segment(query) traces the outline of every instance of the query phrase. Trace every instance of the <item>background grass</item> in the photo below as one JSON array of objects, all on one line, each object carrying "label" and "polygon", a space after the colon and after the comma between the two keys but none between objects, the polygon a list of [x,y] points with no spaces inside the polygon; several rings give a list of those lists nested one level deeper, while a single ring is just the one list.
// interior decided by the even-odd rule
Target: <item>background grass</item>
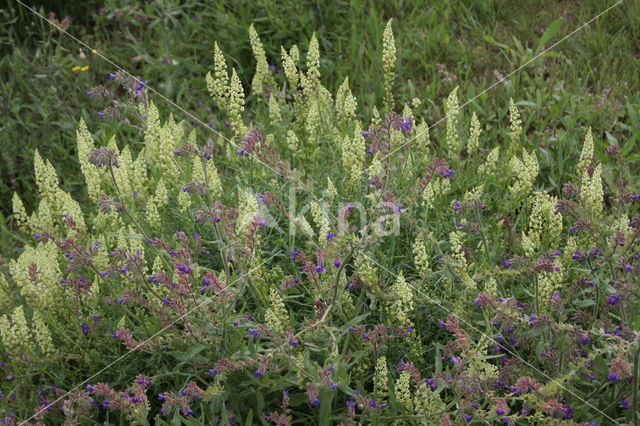
[{"label": "background grass", "polygon": [[[145,3],[116,0],[82,2],[80,8],[52,0],[39,9],[45,16],[54,11],[59,20],[68,14],[74,19],[68,31],[150,85],[168,98],[213,126],[222,126],[210,109],[211,104],[203,78],[213,63],[212,47],[215,40],[238,71],[247,91],[255,68],[246,30],[254,22],[272,64],[280,64],[280,46],[290,47],[296,41],[304,51],[313,31],[319,36],[323,81],[333,91],[347,76],[361,106],[371,106],[381,95],[380,73],[381,39],[385,21],[394,18],[399,67],[399,103],[418,96],[424,102],[421,112],[431,124],[443,117],[442,99],[458,84],[462,103],[526,62],[543,49],[615,3],[596,0],[558,2],[530,0],[516,2],[453,0],[445,2],[401,1],[374,2],[294,1],[252,1],[216,2],[163,0]],[[545,184],[557,188],[562,184],[565,158],[578,145],[585,126],[592,126],[601,149],[617,142],[634,165],[640,160],[637,148],[639,119],[640,4],[627,1],[481,97],[463,112],[467,119],[473,109],[483,123],[487,140],[499,141],[506,136],[494,130],[505,121],[510,96],[522,107],[530,145],[540,149],[542,173],[551,172],[550,164],[558,164]],[[96,84],[105,84],[114,68],[12,0],[0,12],[7,24],[0,29],[0,106],[3,118],[0,129],[0,220],[6,223],[11,212],[11,193],[18,190],[29,208],[33,207],[33,153],[35,149],[53,162],[66,189],[82,200],[75,148],[75,127],[82,116],[102,143],[115,134],[122,144],[132,129],[121,123],[106,122],[95,114],[105,106],[84,94]],[[15,242],[4,231],[1,252],[8,257],[14,255]],[[72,72],[72,66],[90,66],[87,72]],[[255,122],[266,121],[257,107]],[[172,111],[171,106],[157,99],[164,111]],[[183,112],[172,109],[178,118]]]}]

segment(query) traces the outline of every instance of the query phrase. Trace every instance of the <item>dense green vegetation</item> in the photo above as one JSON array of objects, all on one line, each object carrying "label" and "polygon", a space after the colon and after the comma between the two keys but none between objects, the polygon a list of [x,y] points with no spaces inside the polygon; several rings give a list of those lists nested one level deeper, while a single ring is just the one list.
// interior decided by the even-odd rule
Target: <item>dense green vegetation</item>
[{"label": "dense green vegetation", "polygon": [[502,421],[510,424],[638,423],[640,239],[640,115],[640,4],[626,1],[576,32],[614,2],[588,1],[305,2],[291,1],[202,2],[182,1],[129,2],[114,0],[71,8],[63,1],[40,10],[84,44],[58,31],[15,1],[0,11],[7,24],[0,29],[0,109],[0,345],[5,376],[0,383],[0,417],[10,424],[35,414],[45,424],[104,421],[116,424],[255,424],[485,424]]}]

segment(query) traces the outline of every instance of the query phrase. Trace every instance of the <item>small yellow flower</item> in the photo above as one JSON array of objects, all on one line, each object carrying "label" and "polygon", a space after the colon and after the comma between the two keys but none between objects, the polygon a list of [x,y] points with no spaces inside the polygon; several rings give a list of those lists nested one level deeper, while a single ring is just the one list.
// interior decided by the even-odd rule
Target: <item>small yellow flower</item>
[{"label": "small yellow flower", "polygon": [[81,68],[80,71],[87,71],[89,68],[89,66],[85,66]]},{"label": "small yellow flower", "polygon": [[75,72],[80,71],[87,71],[89,68],[89,66],[73,66],[71,69],[71,71]]},{"label": "small yellow flower", "polygon": [[99,52],[95,49],[91,49],[91,53],[93,54],[97,54]]},{"label": "small yellow flower", "polygon": [[78,66],[75,66],[71,68],[71,71],[75,72],[80,70],[82,68]]}]

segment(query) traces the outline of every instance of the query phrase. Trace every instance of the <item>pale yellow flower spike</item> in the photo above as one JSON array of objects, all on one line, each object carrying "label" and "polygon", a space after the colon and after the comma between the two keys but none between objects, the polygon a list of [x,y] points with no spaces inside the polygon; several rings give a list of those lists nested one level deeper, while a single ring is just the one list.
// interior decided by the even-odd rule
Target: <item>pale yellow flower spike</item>
[{"label": "pale yellow flower spike", "polygon": [[401,326],[406,327],[412,327],[413,324],[408,315],[414,308],[413,295],[411,288],[406,281],[402,272],[401,272],[396,281],[391,287],[391,291],[393,295],[393,302],[390,309],[396,322]]},{"label": "pale yellow flower spike", "polygon": [[[298,51],[296,46],[294,45],[291,50],[290,49],[291,54],[286,51],[282,46],[281,48],[282,64],[285,75],[290,85],[290,89],[294,90],[298,88],[299,78],[298,70],[296,65],[297,59],[298,61],[297,54]],[[297,53],[295,59],[293,53]]]},{"label": "pale yellow flower spike", "polygon": [[603,208],[604,197],[601,173],[602,175],[602,167],[599,163],[595,168],[595,169],[591,177],[586,176],[583,178],[580,195],[584,207],[591,212],[594,217],[598,217],[601,213]]},{"label": "pale yellow flower spike", "polygon": [[458,86],[453,89],[453,90],[448,97],[445,106],[445,114],[447,115],[446,130],[446,141],[447,149],[450,154],[456,153],[459,147],[458,126],[459,115]]},{"label": "pale yellow flower spike", "polygon": [[395,387],[395,398],[398,403],[404,407],[407,413],[413,414],[414,410],[413,402],[410,383],[411,379],[411,374],[407,371],[403,371],[400,375],[396,382]]},{"label": "pale yellow flower spike", "polygon": [[481,126],[479,121],[475,112],[473,112],[471,120],[470,129],[470,135],[467,149],[469,154],[473,154],[479,150],[479,140],[481,132]]},{"label": "pale yellow flower spike", "polygon": [[242,114],[244,110],[244,91],[240,80],[234,67],[232,74],[229,89],[229,97],[228,112],[231,123],[235,131],[236,135],[239,139],[243,137],[245,133],[245,127],[242,118]]},{"label": "pale yellow flower spike", "polygon": [[522,135],[522,122],[519,111],[512,98],[510,99],[509,110],[510,114],[511,144],[510,148],[511,152],[513,152],[518,149],[521,143]]},{"label": "pale yellow flower spike", "polygon": [[306,76],[309,81],[309,86],[314,89],[316,88],[319,82],[320,78],[320,63],[319,44],[315,32],[314,32],[310,41],[306,61],[307,68],[307,72]]},{"label": "pale yellow flower spike", "polygon": [[264,49],[258,34],[255,29],[252,23],[249,29],[249,36],[252,49],[256,62],[256,70],[252,82],[252,92],[257,95],[264,94],[264,84],[269,85],[270,81],[269,67]]},{"label": "pale yellow flower spike", "polygon": [[594,144],[592,132],[591,128],[589,128],[586,133],[584,142],[583,146],[576,170],[579,177],[584,178],[587,176],[587,169],[591,164],[593,159],[594,151]]},{"label": "pale yellow flower spike", "polygon": [[346,136],[343,140],[341,147],[342,149],[342,163],[344,170],[348,177],[348,181],[350,185],[355,185],[361,178],[363,170],[365,151],[365,141],[361,134],[361,125],[357,122],[353,137]]},{"label": "pale yellow flower spike", "polygon": [[102,193],[101,188],[101,174],[99,169],[88,162],[88,157],[91,152],[95,150],[95,145],[91,135],[86,125],[85,121],[81,118],[76,134],[78,157],[82,174],[83,174],[87,186],[88,194],[93,201],[97,201],[99,197]]},{"label": "pale yellow flower spike", "polygon": [[269,303],[270,305],[265,314],[265,321],[269,329],[280,334],[284,333],[289,321],[288,311],[279,293],[275,288],[271,288],[269,295]]},{"label": "pale yellow flower spike", "polygon": [[383,54],[382,58],[384,81],[384,91],[385,89],[384,101],[385,105],[388,110],[392,109],[394,101],[393,94],[393,88],[395,81],[396,55],[396,48],[392,25],[392,18],[387,23],[383,35]]},{"label": "pale yellow flower spike", "polygon": [[229,79],[226,61],[222,52],[219,48],[217,42],[214,45],[214,67],[213,76],[211,73],[207,73],[206,77],[207,87],[212,97],[218,102],[219,106],[225,109],[228,96]]},{"label": "pale yellow flower spike", "polygon": [[388,391],[388,375],[387,360],[385,356],[380,356],[377,361],[375,370],[374,379],[374,391],[376,399],[383,400],[387,397]]}]

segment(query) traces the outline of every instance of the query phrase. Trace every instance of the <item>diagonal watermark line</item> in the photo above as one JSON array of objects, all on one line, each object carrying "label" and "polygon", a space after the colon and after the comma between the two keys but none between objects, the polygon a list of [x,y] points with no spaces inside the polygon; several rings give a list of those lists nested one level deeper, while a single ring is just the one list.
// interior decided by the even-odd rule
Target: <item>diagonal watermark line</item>
[{"label": "diagonal watermark line", "polygon": [[[507,79],[519,71],[538,58],[587,26],[594,21],[614,8],[623,3],[624,0],[620,0],[555,43],[510,73],[505,77],[493,84],[476,96],[459,107],[458,111],[466,106],[482,95]],[[553,381],[568,392],[588,405],[598,411],[616,424],[620,424],[588,402],[584,400],[563,385],[539,370],[503,346],[494,339],[480,331],[472,324],[461,318],[443,306],[437,301],[422,293],[426,297],[434,303],[460,320],[485,336],[532,368]],[[160,93],[147,85],[146,87],[161,98],[184,113],[227,141],[237,146],[234,142],[227,138],[219,132]],[[24,4],[21,0],[15,0],[20,4],[80,44],[92,50],[95,50],[63,29],[56,25],[38,12]],[[413,141],[419,136],[423,134],[447,118],[450,114],[447,114],[430,126],[423,132],[415,136],[382,158],[381,160],[385,159]],[[100,57],[135,80],[140,83],[140,80],[123,69],[100,53],[96,51],[96,55]],[[254,159],[261,163],[278,175],[283,176],[283,174],[277,171],[259,159],[254,157]],[[393,273],[366,254],[362,254],[393,275]],[[117,360],[96,374],[97,375],[118,361]],[[303,183],[298,182],[308,191],[307,186]],[[95,376],[94,375],[78,386],[80,386]],[[329,213],[335,220],[335,215]],[[127,356],[131,351],[123,356]],[[63,396],[69,395],[70,392]],[[146,343],[148,340],[140,344]],[[164,331],[164,329],[157,333]],[[201,305],[198,305],[195,309]],[[53,402],[59,401],[59,399]],[[34,417],[33,416],[26,421]]]},{"label": "diagonal watermark line", "polygon": [[[574,35],[611,10],[623,3],[624,0],[619,0],[618,2],[612,5],[553,44],[536,55],[503,78],[494,83],[484,90],[466,102],[457,109],[458,112],[481,96],[506,80],[527,66],[531,63],[569,38]],[[392,151],[381,158],[380,161],[384,160],[409,144],[422,135],[427,133],[431,129],[449,117],[451,113],[446,114],[422,132],[414,136]]]},{"label": "diagonal watermark line", "polygon": [[[447,312],[451,315],[494,343],[501,348],[528,366],[533,370],[539,373],[587,405],[592,408],[617,425],[620,424],[608,415],[578,395],[563,384],[542,371],[499,342],[499,341],[480,330],[470,322],[459,316],[445,307],[439,302],[437,300],[433,299],[416,286],[412,285],[413,289],[431,302]],[[363,255],[387,272],[397,279],[399,276],[381,264],[371,257],[363,253]]]},{"label": "diagonal watermark line", "polygon": [[277,252],[269,258],[250,269],[224,288],[220,290],[215,294],[207,298],[199,303],[194,307],[186,312],[140,343],[135,347],[119,357],[88,378],[72,387],[69,391],[62,395],[28,418],[19,423],[22,426],[42,412],[46,411],[48,406],[52,406],[63,399],[81,386],[85,384],[125,358],[151,340],[159,335],[179,321],[183,319],[191,313],[203,306],[205,306],[211,302],[216,296],[230,288],[243,278],[247,277],[251,272],[265,264],[277,256],[281,252]]}]

